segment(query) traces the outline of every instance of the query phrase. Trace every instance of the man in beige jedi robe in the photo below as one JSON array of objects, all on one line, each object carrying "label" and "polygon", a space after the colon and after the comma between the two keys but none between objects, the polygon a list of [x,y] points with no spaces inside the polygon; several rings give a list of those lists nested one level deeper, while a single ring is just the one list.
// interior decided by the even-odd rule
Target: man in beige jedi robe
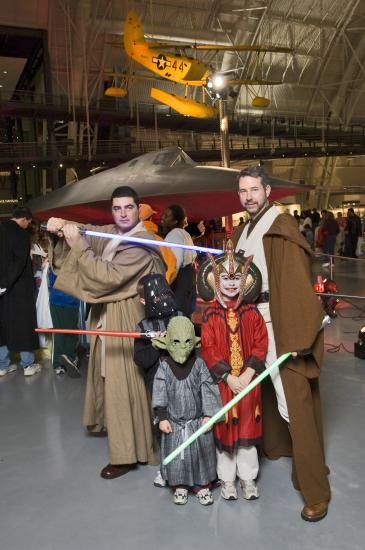
[{"label": "man in beige jedi robe", "polygon": [[[158,246],[143,246],[115,239],[81,236],[79,232],[80,225],[58,218],[49,218],[46,229],[55,235],[51,249],[51,265],[57,276],[56,287],[91,304],[90,328],[111,331],[134,331],[136,324],[145,316],[137,291],[137,284],[140,278],[149,273],[166,273]],[[100,433],[107,431],[109,448],[109,464],[100,472],[103,479],[111,479],[126,473],[138,463],[155,462],[149,408],[143,376],[133,361],[133,340],[129,338],[120,338],[91,336],[90,352],[83,423],[91,432]],[[114,224],[105,226],[81,226],[87,229],[153,239],[139,220],[139,197],[130,187],[119,187],[112,193],[111,206]]]},{"label": "man in beige jedi robe", "polygon": [[299,231],[295,219],[287,214],[281,214],[274,205],[269,205],[270,181],[263,168],[255,166],[241,171],[238,176],[240,201],[243,207],[250,215],[250,222],[240,226],[232,237],[236,250],[243,250],[247,256],[251,254],[262,275],[262,293],[257,307],[266,321],[269,339],[267,363],[271,364],[277,357],[286,352],[293,352],[293,358],[287,360],[280,369],[271,376],[276,398],[271,394],[272,384],[263,384],[263,448],[266,455],[274,459],[284,455],[293,455],[292,479],[294,487],[302,493],[305,505],[301,514],[304,521],[317,522],[326,516],[331,492],[327,476],[329,471],[325,464],[319,388],[318,382],[323,352],[323,332],[321,328],[324,312],[313,290],[311,283],[311,249]]}]

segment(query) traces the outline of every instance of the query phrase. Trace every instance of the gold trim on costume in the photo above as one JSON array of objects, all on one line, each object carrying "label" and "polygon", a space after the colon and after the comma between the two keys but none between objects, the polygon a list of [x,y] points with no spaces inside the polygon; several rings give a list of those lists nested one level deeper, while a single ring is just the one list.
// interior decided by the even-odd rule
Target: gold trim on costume
[{"label": "gold trim on costume", "polygon": [[243,365],[243,360],[239,338],[238,330],[239,326],[239,320],[236,311],[230,308],[227,313],[227,324],[229,328],[230,363],[231,367],[231,376],[239,376],[241,372]]}]

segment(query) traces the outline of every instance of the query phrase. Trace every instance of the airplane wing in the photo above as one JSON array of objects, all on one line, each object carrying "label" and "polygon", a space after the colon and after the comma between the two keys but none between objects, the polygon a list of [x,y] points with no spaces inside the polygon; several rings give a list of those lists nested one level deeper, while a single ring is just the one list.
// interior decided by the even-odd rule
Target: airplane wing
[{"label": "airplane wing", "polygon": [[[252,45],[246,44],[228,45],[208,44],[186,43],[177,43],[177,44],[158,42],[147,42],[147,41],[142,44],[150,49],[188,49],[201,50],[224,51],[248,51],[259,52],[293,53],[293,50],[287,47],[268,45]],[[114,46],[117,43],[113,43]]]},{"label": "airplane wing", "polygon": [[[140,44],[151,49],[165,49],[163,50],[172,49],[188,49],[201,50],[224,51],[245,51],[283,53],[294,53],[291,48],[281,46],[265,45],[252,45],[246,44],[228,45],[208,44],[186,43],[156,42],[141,41]],[[117,41],[106,42],[106,44],[116,48],[124,49],[124,43]],[[138,46],[138,41],[136,41],[134,45]]]},{"label": "airplane wing", "polygon": [[247,45],[243,44],[231,45],[200,44],[190,44],[190,48],[198,50],[203,50],[226,51],[244,51],[265,52],[288,53],[293,53],[292,49],[286,47],[266,45]]},{"label": "airplane wing", "polygon": [[[107,223],[111,222],[110,197],[115,188],[121,185],[129,185],[137,191],[141,198],[141,202],[147,202],[160,214],[170,204],[178,203],[185,207],[189,220],[196,221],[229,215],[240,211],[240,205],[237,194],[237,178],[238,170],[211,166],[200,166],[189,157],[181,148],[174,147],[144,154],[114,168],[101,172],[72,184],[67,185],[48,194],[44,197],[40,197],[29,202],[29,207],[38,219],[48,219],[51,215],[85,223]],[[273,178],[271,200],[279,200],[283,197],[305,191],[309,187]]]}]

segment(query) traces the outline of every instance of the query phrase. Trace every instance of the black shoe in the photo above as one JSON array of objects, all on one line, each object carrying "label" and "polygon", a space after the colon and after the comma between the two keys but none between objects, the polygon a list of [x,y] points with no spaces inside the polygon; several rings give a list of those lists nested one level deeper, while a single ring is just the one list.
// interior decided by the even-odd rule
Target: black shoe
[{"label": "black shoe", "polygon": [[103,468],[100,474],[102,478],[107,479],[114,479],[118,477],[122,476],[126,474],[131,470],[135,468],[136,468],[136,464],[126,464],[116,465],[108,464],[107,466]]},{"label": "black shoe", "polygon": [[63,354],[59,356],[59,363],[65,368],[68,375],[72,378],[80,378],[81,376],[80,371],[77,365],[77,361],[72,361],[67,355]]}]

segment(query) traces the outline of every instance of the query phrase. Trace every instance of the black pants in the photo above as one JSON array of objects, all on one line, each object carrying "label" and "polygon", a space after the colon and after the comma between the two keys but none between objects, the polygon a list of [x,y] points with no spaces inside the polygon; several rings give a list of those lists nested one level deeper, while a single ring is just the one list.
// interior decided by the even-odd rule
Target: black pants
[{"label": "black pants", "polygon": [[173,290],[175,297],[178,309],[183,312],[185,316],[190,318],[191,315],[195,309],[196,293],[196,274],[193,264],[188,265],[179,269],[177,277],[171,285],[171,289]]}]

